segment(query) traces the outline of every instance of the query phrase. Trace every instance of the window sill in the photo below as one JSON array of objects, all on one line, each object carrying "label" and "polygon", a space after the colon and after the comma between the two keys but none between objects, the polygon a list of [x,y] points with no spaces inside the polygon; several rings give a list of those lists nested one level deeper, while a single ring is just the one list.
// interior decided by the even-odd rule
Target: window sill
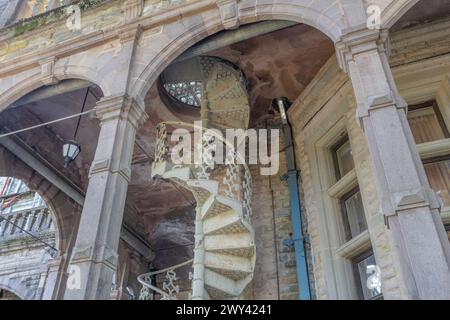
[{"label": "window sill", "polygon": [[342,258],[351,259],[363,253],[368,250],[370,250],[372,246],[368,229],[362,233],[343,245],[336,250],[336,254]]},{"label": "window sill", "polygon": [[438,140],[430,142],[419,144],[417,146],[418,151],[420,155],[423,160],[429,159],[446,155],[450,153],[450,139],[441,139],[443,140]]},{"label": "window sill", "polygon": [[330,197],[335,198],[340,198],[353,189],[358,186],[358,181],[355,168],[350,171],[347,174],[331,187],[329,188],[327,192]]}]

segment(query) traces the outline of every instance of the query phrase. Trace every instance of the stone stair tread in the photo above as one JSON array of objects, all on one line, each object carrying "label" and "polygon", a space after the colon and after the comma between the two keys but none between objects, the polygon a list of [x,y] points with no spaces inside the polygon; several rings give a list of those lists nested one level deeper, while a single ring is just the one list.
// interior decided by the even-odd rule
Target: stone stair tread
[{"label": "stone stair tread", "polygon": [[198,188],[203,189],[211,194],[216,195],[218,194],[219,187],[219,183],[218,181],[210,180],[204,180],[190,179],[187,182],[188,185],[194,188]]},{"label": "stone stair tread", "polygon": [[254,254],[254,243],[251,237],[248,233],[237,233],[233,234],[207,235],[205,238],[205,250],[211,252],[219,253],[238,256],[249,258]]},{"label": "stone stair tread", "polygon": [[228,299],[236,297],[239,294],[236,289],[237,285],[236,281],[235,281],[216,272],[205,268],[205,286],[210,296],[213,296],[213,299]]},{"label": "stone stair tread", "polygon": [[217,197],[213,195],[211,195],[211,197],[207,200],[205,202],[201,208],[202,219],[204,220],[230,211],[230,210],[235,211],[232,208],[222,202],[218,201]]},{"label": "stone stair tread", "polygon": [[224,276],[236,281],[244,279],[248,275],[253,273],[252,260],[247,258],[240,257],[229,255],[219,254],[207,252],[205,254],[205,268],[216,272]]},{"label": "stone stair tread", "polygon": [[212,217],[205,219],[203,224],[204,230],[205,235],[216,234],[223,234],[240,233],[247,232],[246,228],[238,216],[237,217],[233,210],[227,212],[217,216]]}]

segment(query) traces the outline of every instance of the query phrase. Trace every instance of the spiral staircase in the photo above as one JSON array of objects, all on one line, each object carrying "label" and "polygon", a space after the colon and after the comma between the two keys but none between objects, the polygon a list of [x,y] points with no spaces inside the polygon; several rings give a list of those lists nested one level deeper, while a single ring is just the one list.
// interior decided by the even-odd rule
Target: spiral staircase
[{"label": "spiral staircase", "polygon": [[[251,222],[251,206],[252,186],[250,170],[245,163],[238,165],[236,149],[220,136],[213,133],[205,133],[192,152],[197,154],[200,160],[197,164],[174,164],[171,160],[170,144],[168,140],[168,132],[170,128],[188,127],[193,128],[192,124],[166,122],[159,124],[155,158],[152,168],[152,177],[172,181],[191,191],[196,200],[195,243],[193,266],[191,299],[242,299],[249,298],[249,287],[254,275],[256,253],[253,228]],[[241,72],[220,61],[206,62],[202,69],[207,76],[204,84],[201,111],[201,119],[206,128],[195,128],[203,132],[208,128],[213,128],[220,132],[228,128],[247,129],[249,118],[249,103],[246,89]],[[168,272],[161,291],[151,278],[160,272],[149,273],[138,277],[143,288],[141,299],[153,297],[152,292],[156,293],[163,299],[175,299],[179,289],[175,284],[176,278],[175,267],[163,270]],[[213,157],[218,145],[224,147],[226,158],[224,164],[215,164]]]}]

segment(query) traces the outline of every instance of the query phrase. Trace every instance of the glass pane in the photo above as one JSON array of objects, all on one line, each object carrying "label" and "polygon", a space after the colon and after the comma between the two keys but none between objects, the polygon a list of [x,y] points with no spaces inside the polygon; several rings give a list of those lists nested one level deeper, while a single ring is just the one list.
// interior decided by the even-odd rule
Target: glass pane
[{"label": "glass pane", "polygon": [[365,300],[374,299],[382,294],[381,281],[381,277],[380,270],[376,263],[374,255],[372,255],[361,261],[357,263],[357,270],[361,286],[363,297]]},{"label": "glass pane", "polygon": [[201,105],[202,90],[203,88],[202,82],[196,81],[190,81],[192,82],[174,83],[167,83],[163,85],[166,90],[172,97],[181,102],[191,106],[200,107]]},{"label": "glass pane", "polygon": [[441,161],[427,164],[424,165],[426,173],[428,177],[432,189],[436,191],[443,201],[445,206],[450,206],[450,160]]},{"label": "glass pane", "polygon": [[16,179],[11,179],[7,188],[7,193],[4,195],[9,195],[16,194],[18,192],[21,181]]},{"label": "glass pane", "polygon": [[354,238],[366,230],[367,230],[367,226],[361,194],[359,191],[344,201],[347,221],[350,230],[350,238]]},{"label": "glass pane", "polygon": [[432,105],[430,106],[417,109],[418,110],[409,111],[408,116],[408,120],[416,143],[419,144],[433,141],[437,140],[446,139],[445,134],[440,122]]},{"label": "glass pane", "polygon": [[29,191],[29,190],[25,183],[21,182],[17,193],[24,193]]},{"label": "glass pane", "polygon": [[24,199],[22,199],[12,204],[11,208],[10,212],[17,212],[30,209],[33,208],[33,197],[28,197]]},{"label": "glass pane", "polygon": [[349,140],[341,146],[336,150],[336,154],[338,165],[339,172],[340,178],[344,176],[354,168],[354,164],[351,147]]}]

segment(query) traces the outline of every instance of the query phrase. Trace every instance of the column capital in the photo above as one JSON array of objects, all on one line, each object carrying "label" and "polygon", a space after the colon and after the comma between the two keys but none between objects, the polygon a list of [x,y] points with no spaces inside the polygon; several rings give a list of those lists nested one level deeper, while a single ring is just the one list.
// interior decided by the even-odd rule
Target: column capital
[{"label": "column capital", "polygon": [[118,261],[118,255],[117,250],[111,248],[105,245],[96,244],[92,246],[80,247],[76,247],[72,257],[71,264],[74,264],[87,262],[102,263],[108,266],[115,271]]},{"label": "column capital", "polygon": [[130,122],[137,130],[148,120],[148,116],[143,105],[141,104],[135,99],[127,95],[121,96],[114,96],[102,98],[96,105],[96,115],[100,121],[102,123],[113,120],[122,119]]},{"label": "column capital", "polygon": [[389,57],[391,48],[388,30],[380,30],[363,29],[344,34],[339,41],[335,44],[337,60],[340,67],[344,72],[349,73],[349,63],[354,60],[355,55],[376,51],[380,53],[384,53]]},{"label": "column capital", "polygon": [[367,28],[345,34],[336,45],[337,58],[340,66],[351,77],[357,104],[357,117],[360,121],[364,118],[369,116],[370,111],[395,106],[396,108],[406,110],[407,106],[406,102],[400,95],[397,89],[390,67],[389,62],[390,46],[388,30],[372,30]]}]

